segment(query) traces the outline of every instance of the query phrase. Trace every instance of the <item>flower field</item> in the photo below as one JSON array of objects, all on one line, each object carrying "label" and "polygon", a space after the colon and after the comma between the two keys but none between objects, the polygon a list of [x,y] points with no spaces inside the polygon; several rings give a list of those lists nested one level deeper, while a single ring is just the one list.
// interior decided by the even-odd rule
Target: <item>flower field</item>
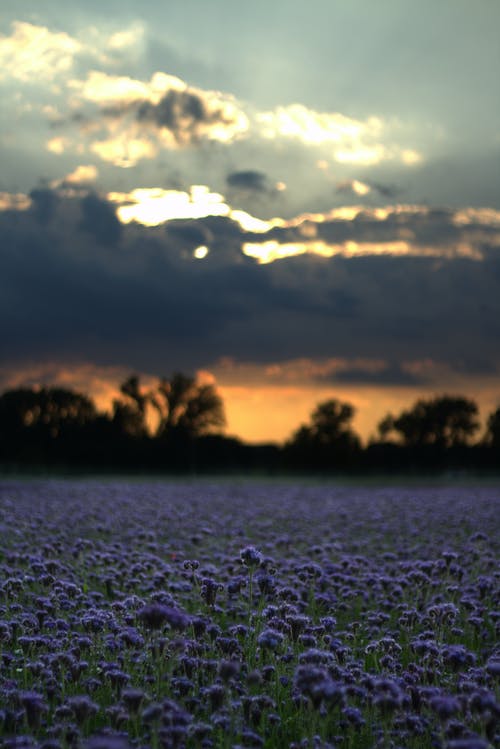
[{"label": "flower field", "polygon": [[107,749],[191,747],[347,748],[486,749],[500,746],[500,489],[451,487],[342,487],[324,484],[236,482],[2,481],[0,487],[0,747],[54,749]]}]

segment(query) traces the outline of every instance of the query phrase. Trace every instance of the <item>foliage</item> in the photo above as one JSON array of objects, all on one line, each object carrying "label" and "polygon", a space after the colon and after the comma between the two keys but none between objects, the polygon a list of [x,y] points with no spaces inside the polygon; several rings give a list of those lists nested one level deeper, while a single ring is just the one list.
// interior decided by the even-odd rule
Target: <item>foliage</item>
[{"label": "foliage", "polygon": [[0,398],[0,420],[4,429],[16,432],[26,427],[48,431],[54,435],[66,427],[85,425],[95,419],[97,414],[94,404],[87,396],[62,388],[55,387],[49,388],[45,387],[38,389],[21,388],[6,391]]},{"label": "foliage", "polygon": [[311,415],[310,424],[301,426],[294,434],[287,446],[288,453],[309,467],[318,467],[327,468],[335,466],[348,467],[351,463],[360,449],[361,444],[358,436],[354,433],[351,424],[355,411],[351,404],[341,402],[335,399],[331,399],[326,401],[319,403]]},{"label": "foliage", "polygon": [[444,449],[467,445],[479,429],[478,410],[477,404],[473,401],[463,397],[441,396],[428,400],[418,400],[411,409],[403,411],[399,416],[395,417],[389,414],[381,421],[378,428],[380,435],[384,438],[395,432],[405,446],[414,448],[429,445]]},{"label": "foliage", "polygon": [[379,425],[379,437],[364,447],[352,426],[355,410],[351,404],[332,399],[319,403],[311,414],[309,422],[300,426],[285,444],[250,445],[221,433],[225,422],[223,401],[214,384],[179,372],[146,386],[137,375],[132,375],[123,382],[110,414],[99,412],[91,399],[80,393],[56,387],[10,389],[0,395],[0,464],[4,470],[17,470],[27,466],[44,469],[111,470],[197,472],[257,471],[276,472],[396,472],[485,470],[498,472],[500,468],[500,407],[489,415],[484,436],[477,438],[479,425],[477,404],[473,400],[458,396],[442,396],[429,400],[420,400],[396,417],[389,413]]},{"label": "foliage", "polygon": [[485,440],[486,444],[490,446],[500,454],[500,406],[495,411],[490,414],[487,421],[487,427]]},{"label": "foliage", "polygon": [[192,437],[204,434],[225,425],[225,420],[223,403],[213,384],[197,382],[195,378],[176,372],[170,379],[162,379],[152,401],[160,416],[160,421],[157,434],[162,435],[177,430]]}]

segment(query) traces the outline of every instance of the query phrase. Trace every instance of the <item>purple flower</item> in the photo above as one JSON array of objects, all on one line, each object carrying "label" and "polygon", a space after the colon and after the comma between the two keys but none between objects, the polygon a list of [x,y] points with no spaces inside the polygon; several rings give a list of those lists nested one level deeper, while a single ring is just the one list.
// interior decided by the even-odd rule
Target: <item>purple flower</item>
[{"label": "purple flower", "polygon": [[67,699],[67,705],[73,714],[78,724],[82,724],[90,717],[95,715],[99,711],[99,706],[86,695],[77,695]]},{"label": "purple flower", "polygon": [[31,691],[27,691],[19,693],[19,701],[25,711],[28,724],[32,730],[37,728],[40,724],[42,714],[46,712],[48,708],[42,695],[37,692]]},{"label": "purple flower", "polygon": [[158,603],[154,603],[146,606],[139,610],[137,616],[149,629],[160,629],[167,623],[172,629],[182,630],[186,629],[189,624],[190,620],[189,616],[175,608]]},{"label": "purple flower", "polygon": [[277,631],[273,629],[265,629],[258,637],[257,641],[259,646],[264,649],[275,650],[283,643],[284,639],[284,635]]},{"label": "purple flower", "polygon": [[446,695],[433,697],[430,701],[430,705],[431,707],[443,722],[460,710],[460,704],[456,698]]},{"label": "purple flower", "polygon": [[248,546],[240,551],[240,559],[243,565],[251,569],[259,566],[263,560],[263,555],[253,546]]}]

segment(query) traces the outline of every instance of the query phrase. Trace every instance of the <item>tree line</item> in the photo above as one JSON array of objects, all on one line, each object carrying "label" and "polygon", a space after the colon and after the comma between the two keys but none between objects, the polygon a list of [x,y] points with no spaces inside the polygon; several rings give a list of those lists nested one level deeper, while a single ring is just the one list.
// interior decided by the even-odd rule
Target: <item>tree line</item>
[{"label": "tree line", "polygon": [[377,434],[364,447],[353,427],[355,408],[350,404],[333,398],[317,404],[307,423],[300,426],[284,444],[250,445],[221,433],[225,423],[224,404],[215,386],[179,372],[149,388],[143,386],[138,376],[132,375],[124,381],[109,413],[99,411],[90,396],[61,387],[19,388],[4,391],[0,396],[0,465],[4,470],[23,470],[27,467],[54,469],[184,472],[264,471],[269,472],[412,472],[454,470],[477,470],[498,471],[500,467],[500,406],[488,416],[485,430],[481,431],[478,406],[472,398],[446,395],[418,400],[409,408],[396,415],[388,413],[377,426]]}]

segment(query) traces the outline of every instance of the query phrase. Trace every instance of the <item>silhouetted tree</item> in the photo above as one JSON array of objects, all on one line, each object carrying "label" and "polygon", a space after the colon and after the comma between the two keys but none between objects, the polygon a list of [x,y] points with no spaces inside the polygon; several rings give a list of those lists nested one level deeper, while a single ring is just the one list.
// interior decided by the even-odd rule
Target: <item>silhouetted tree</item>
[{"label": "silhouetted tree", "polygon": [[6,391],[0,397],[0,460],[8,462],[28,462],[33,464],[64,463],[79,460],[82,454],[85,441],[89,442],[89,436],[97,423],[99,416],[92,401],[86,396],[63,388],[53,387],[46,387],[39,389],[22,388]]},{"label": "silhouetted tree", "polygon": [[157,432],[158,436],[179,432],[191,437],[198,437],[225,426],[225,419],[223,402],[213,384],[201,383],[193,377],[180,373],[174,373],[170,379],[163,378],[160,383],[151,401],[156,408],[160,419]]},{"label": "silhouetted tree", "polygon": [[500,454],[500,406],[488,416],[487,423],[485,441],[486,445],[492,448]]},{"label": "silhouetted tree", "polygon": [[147,432],[146,415],[147,404],[152,398],[151,394],[142,394],[139,377],[136,375],[132,375],[120,385],[120,391],[125,399],[115,399],[113,402],[113,424],[120,433],[135,437],[140,437],[145,436]]},{"label": "silhouetted tree", "polygon": [[354,458],[360,449],[360,440],[352,428],[351,423],[355,413],[354,407],[348,403],[343,403],[335,399],[331,399],[318,404],[311,415],[310,424],[299,427],[285,447],[288,457],[309,468],[319,467],[324,468],[347,468],[351,466]]},{"label": "silhouetted tree", "polygon": [[390,413],[379,423],[378,430],[382,439],[387,439],[394,433],[398,436],[403,445],[412,448],[419,448],[425,446],[431,446],[442,449],[446,449],[467,446],[479,428],[478,407],[474,401],[464,397],[440,396],[429,400],[418,400],[411,409],[403,411],[400,415],[395,417]]},{"label": "silhouetted tree", "polygon": [[52,437],[57,437],[63,429],[82,427],[96,419],[97,415],[94,403],[85,395],[62,388],[52,387],[46,387],[39,389],[33,389],[23,388],[6,391],[0,397],[0,427],[2,431],[13,434],[26,429],[33,431],[37,430],[48,433]]}]

